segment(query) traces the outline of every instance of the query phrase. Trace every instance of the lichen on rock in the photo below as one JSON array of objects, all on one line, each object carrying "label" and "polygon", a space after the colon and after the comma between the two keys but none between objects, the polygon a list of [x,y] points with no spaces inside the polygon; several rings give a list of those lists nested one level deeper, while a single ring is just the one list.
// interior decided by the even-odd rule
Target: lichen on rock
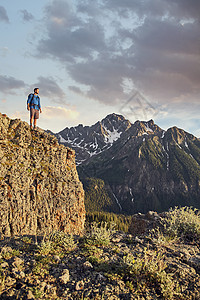
[{"label": "lichen on rock", "polygon": [[0,114],[0,233],[2,237],[6,236],[32,234],[37,234],[47,232],[54,230],[61,230],[67,233],[81,234],[84,227],[85,216],[84,195],[83,188],[78,176],[75,163],[75,152],[69,148],[59,145],[57,139],[53,136],[40,129],[31,132],[28,124],[18,119],[12,120],[5,115]]}]

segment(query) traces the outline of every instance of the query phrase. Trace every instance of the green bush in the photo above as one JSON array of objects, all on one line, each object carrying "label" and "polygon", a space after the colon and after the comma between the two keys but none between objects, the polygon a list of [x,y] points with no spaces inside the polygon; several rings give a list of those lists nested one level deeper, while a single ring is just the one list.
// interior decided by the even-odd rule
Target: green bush
[{"label": "green bush", "polygon": [[18,256],[20,255],[20,251],[17,249],[18,250],[14,249],[13,249],[10,247],[6,247],[6,246],[2,248],[0,254],[3,259],[11,259],[13,257]]},{"label": "green bush", "polygon": [[187,241],[196,241],[200,242],[200,211],[191,207],[180,207],[182,208],[175,207],[174,209],[166,213],[166,216],[163,220],[166,232],[168,234],[173,237],[179,237]]},{"label": "green bush", "polygon": [[75,242],[72,234],[67,234],[61,231],[55,231],[50,234],[49,238],[55,246],[58,246],[64,249],[65,250],[70,250],[74,248],[75,248],[76,244]]},{"label": "green bush", "polygon": [[134,290],[136,289],[139,295],[144,291],[150,289],[160,298],[165,299],[175,299],[174,296],[178,294],[179,287],[177,283],[173,279],[171,274],[167,274],[165,270],[167,267],[166,263],[164,262],[163,255],[161,252],[152,251],[145,249],[144,254],[140,254],[136,259],[131,255],[124,256],[124,263],[125,267],[124,272],[124,277],[126,284],[129,288]]},{"label": "green bush", "polygon": [[44,237],[41,243],[38,247],[38,253],[41,255],[46,255],[54,253],[56,253],[59,249],[62,253],[62,251],[66,251],[73,250],[76,246],[76,244],[72,235],[64,233],[65,232],[59,231],[53,231],[53,232]]},{"label": "green bush", "polygon": [[41,255],[48,255],[53,249],[53,243],[51,241],[47,240],[48,241],[42,241],[40,245],[38,247],[38,253]]},{"label": "green bush", "polygon": [[112,235],[115,231],[115,224],[113,223],[110,224],[108,228],[108,223],[104,222],[98,223],[94,222],[90,224],[90,227],[87,233],[86,234],[86,238],[87,242],[97,245],[108,245],[112,236]]}]

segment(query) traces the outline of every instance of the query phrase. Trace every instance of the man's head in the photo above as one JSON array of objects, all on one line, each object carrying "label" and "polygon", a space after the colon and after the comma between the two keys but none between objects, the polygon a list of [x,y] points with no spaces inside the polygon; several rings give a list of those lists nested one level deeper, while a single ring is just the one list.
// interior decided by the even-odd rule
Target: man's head
[{"label": "man's head", "polygon": [[34,88],[34,92],[35,94],[39,94],[39,88]]}]

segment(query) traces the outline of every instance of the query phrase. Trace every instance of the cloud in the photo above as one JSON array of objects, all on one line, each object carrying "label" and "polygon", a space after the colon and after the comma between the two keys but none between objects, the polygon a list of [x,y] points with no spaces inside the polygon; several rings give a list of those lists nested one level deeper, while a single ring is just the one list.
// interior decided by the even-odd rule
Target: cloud
[{"label": "cloud", "polygon": [[134,67],[131,72],[131,77],[146,94],[150,94],[155,97],[159,98],[168,99],[186,94],[196,96],[200,91],[199,87],[200,81],[200,54],[197,52],[200,46],[200,42],[197,38],[199,29],[196,22],[183,26],[174,21],[166,20],[146,20],[143,25],[132,33],[128,32],[130,38],[132,35],[133,46],[131,46],[128,52],[130,63]]},{"label": "cloud", "polygon": [[58,60],[65,66],[68,73],[78,86],[70,89],[80,93],[79,84],[84,85],[86,89],[85,95],[106,104],[114,104],[128,100],[127,92],[123,87],[124,79],[128,80],[133,88],[142,92],[148,99],[163,102],[173,102],[175,98],[188,97],[191,102],[198,98],[200,93],[200,59],[199,20],[200,2],[196,0],[189,2],[185,0],[147,0],[143,1],[123,0],[110,0],[92,2],[88,0],[82,1],[75,0],[72,6],[70,1],[54,0],[50,5],[46,6],[44,21],[46,36],[40,40],[37,46],[38,56],[42,58],[47,57]]},{"label": "cloud", "polygon": [[56,82],[53,77],[48,77],[48,78],[42,76],[38,77],[38,82],[31,88],[33,89],[37,86],[40,90],[41,95],[50,99],[55,103],[62,104],[66,104],[65,99],[66,96],[64,92],[59,86]]},{"label": "cloud", "polygon": [[[184,98],[180,101],[176,100],[172,103],[170,103],[170,106],[163,107],[163,111],[158,111],[158,113],[154,121],[162,127],[163,125],[165,129],[169,127],[176,126],[185,130],[188,132],[192,132],[197,136],[198,136],[196,132],[197,132],[200,127],[199,113],[200,107],[200,103],[196,102],[192,103],[185,98]],[[161,112],[165,112],[164,114]]]},{"label": "cloud", "polygon": [[25,9],[20,11],[22,15],[23,21],[26,22],[32,21],[34,18],[34,16]]},{"label": "cloud", "polygon": [[42,117],[46,119],[61,119],[76,120],[79,116],[79,112],[78,112],[72,108],[71,109],[67,109],[64,107],[46,106],[48,107],[44,107],[43,110]]},{"label": "cloud", "polygon": [[[62,120],[76,121],[77,120],[79,116],[79,112],[73,107],[67,109],[64,107],[58,106],[47,106],[42,108],[42,114],[40,115],[40,119],[44,121],[43,122],[50,120],[51,120],[55,122],[55,120],[61,121]],[[26,111],[16,111],[11,115],[11,119],[12,118],[28,119],[29,115],[30,114]]]},{"label": "cloud", "polygon": [[200,3],[198,0],[190,0],[192,1],[184,0],[149,0],[141,1],[127,0],[123,1],[119,0],[105,0],[105,7],[110,10],[113,10],[118,13],[119,16],[123,16],[126,17],[131,15],[129,14],[133,14],[140,17],[140,18],[144,17],[148,17],[157,18],[164,17],[175,18],[180,20],[180,18],[194,18],[199,19]]},{"label": "cloud", "polygon": [[9,19],[6,11],[4,7],[2,6],[0,6],[0,21],[2,22],[9,23]]},{"label": "cloud", "polygon": [[127,73],[126,71],[126,67],[120,57],[113,58],[109,57],[102,57],[101,54],[99,58],[89,63],[78,63],[74,65],[68,66],[68,68],[73,79],[77,82],[85,85],[89,87],[88,92],[84,93],[89,97],[100,101],[110,105],[113,101],[117,102],[122,99],[126,99],[127,95],[123,93],[122,80],[124,75],[125,77]]},{"label": "cloud", "polygon": [[188,18],[190,18],[199,19],[200,3],[198,0],[193,0],[189,1],[185,0],[165,0],[165,2],[168,2],[169,6],[171,9],[171,13],[176,14],[174,15],[178,17],[177,18],[183,17],[187,19]]},{"label": "cloud", "polygon": [[15,118],[23,120],[27,120],[29,119],[29,115],[28,111],[16,111],[9,116],[11,119],[17,119]]},{"label": "cloud", "polygon": [[0,75],[0,91],[6,94],[16,94],[17,90],[25,87],[25,85],[24,81],[16,79],[15,78],[10,76],[6,76]]},{"label": "cloud", "polygon": [[92,18],[91,21],[86,21],[81,18],[78,18],[77,14],[73,10],[71,6],[65,1],[60,0],[52,1],[52,5],[48,5],[46,8],[46,16],[47,18],[46,25],[48,32],[48,37],[39,41],[38,48],[38,52],[40,57],[46,57],[46,55],[57,58],[64,62],[74,63],[78,60],[85,60],[92,59],[95,51],[99,51],[104,49],[104,31],[101,25]]},{"label": "cloud", "polygon": [[0,47],[0,56],[2,57],[6,57],[9,52],[9,51],[8,47]]},{"label": "cloud", "polygon": [[82,91],[79,87],[75,86],[68,86],[68,89],[73,92],[77,94],[84,95],[85,95],[84,91]]}]

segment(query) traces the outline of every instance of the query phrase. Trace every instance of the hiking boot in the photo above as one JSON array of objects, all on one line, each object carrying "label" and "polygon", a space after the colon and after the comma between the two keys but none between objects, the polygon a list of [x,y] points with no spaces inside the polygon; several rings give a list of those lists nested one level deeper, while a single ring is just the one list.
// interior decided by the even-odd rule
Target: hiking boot
[{"label": "hiking boot", "polygon": [[33,130],[37,130],[37,128],[38,127],[34,126]]}]

